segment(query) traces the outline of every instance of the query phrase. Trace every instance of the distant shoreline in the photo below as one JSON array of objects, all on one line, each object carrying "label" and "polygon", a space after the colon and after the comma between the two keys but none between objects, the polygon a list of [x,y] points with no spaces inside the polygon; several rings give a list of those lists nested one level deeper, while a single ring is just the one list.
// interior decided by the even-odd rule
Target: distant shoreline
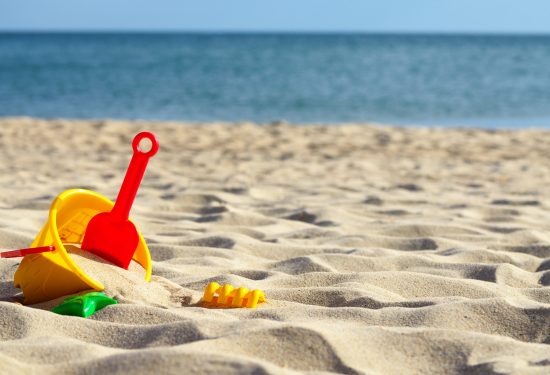
[{"label": "distant shoreline", "polygon": [[548,125],[534,126],[482,126],[431,124],[406,124],[379,122],[375,121],[351,122],[290,122],[282,120],[278,120],[265,122],[258,122],[246,120],[238,121],[213,120],[203,121],[197,121],[181,119],[168,120],[154,119],[95,118],[73,118],[53,117],[49,118],[26,116],[0,116],[0,124],[4,122],[9,123],[28,122],[37,124],[44,123],[54,123],[91,124],[127,124],[139,126],[221,126],[228,127],[237,126],[271,127],[275,126],[302,127],[325,127],[329,128],[336,127],[360,127],[389,129],[427,129],[457,131],[469,130],[478,131],[526,131],[543,132],[550,131],[550,120]]},{"label": "distant shoreline", "polygon": [[53,121],[70,122],[88,122],[92,123],[99,122],[103,123],[110,122],[118,122],[144,124],[179,124],[183,126],[189,125],[193,126],[197,125],[201,126],[214,124],[218,124],[230,126],[247,124],[261,126],[273,126],[284,125],[302,127],[310,127],[321,126],[325,127],[352,126],[374,126],[388,128],[412,128],[455,129],[502,130],[550,130],[550,119],[547,119],[545,124],[542,119],[539,125],[526,124],[524,125],[512,125],[508,124],[504,121],[500,122],[495,120],[493,125],[479,125],[455,123],[404,123],[372,121],[367,121],[325,122],[321,121],[313,122],[290,122],[283,120],[277,120],[261,122],[246,120],[247,119],[234,121],[226,120],[204,120],[204,121],[180,119],[139,119],[117,118],[76,118],[54,117],[43,117],[23,116],[0,116],[0,122],[6,120],[10,121],[15,120],[15,121],[28,119],[34,121],[42,121],[49,122]]}]

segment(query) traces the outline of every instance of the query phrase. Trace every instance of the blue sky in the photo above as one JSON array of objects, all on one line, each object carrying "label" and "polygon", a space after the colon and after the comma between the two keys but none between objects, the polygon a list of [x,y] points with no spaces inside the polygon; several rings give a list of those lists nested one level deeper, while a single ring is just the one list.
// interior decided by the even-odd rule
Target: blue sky
[{"label": "blue sky", "polygon": [[358,0],[282,0],[272,1],[250,0],[20,0],[0,0],[0,30],[86,30],[195,31],[369,31],[392,32],[495,32],[550,33],[550,0],[388,0],[380,1]]}]

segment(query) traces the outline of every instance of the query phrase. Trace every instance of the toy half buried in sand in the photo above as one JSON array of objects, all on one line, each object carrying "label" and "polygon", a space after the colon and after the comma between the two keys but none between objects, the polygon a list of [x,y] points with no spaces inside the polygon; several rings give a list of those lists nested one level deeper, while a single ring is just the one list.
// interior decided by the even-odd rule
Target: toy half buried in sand
[{"label": "toy half buried in sand", "polygon": [[[86,274],[74,261],[66,250],[63,244],[81,244],[85,230],[91,218],[101,212],[108,212],[113,208],[114,203],[101,195],[92,191],[81,189],[72,189],[64,192],[55,199],[50,208],[48,220],[30,247],[55,246],[55,251],[29,255],[25,256],[19,266],[14,276],[14,285],[23,291],[25,304],[32,304],[49,300],[87,290],[103,291],[104,287],[102,283]],[[142,236],[138,231],[139,240],[133,259],[145,269],[145,280],[149,281],[151,274],[151,260],[148,248]]]},{"label": "toy half buried in sand", "polygon": [[266,301],[263,291],[259,290],[255,290],[251,291],[245,287],[235,288],[229,284],[222,286],[215,282],[211,282],[206,288],[204,292],[203,301],[206,305],[206,307],[210,306],[215,307],[239,307],[256,308],[257,304]]},{"label": "toy half buried in sand", "polygon": [[90,316],[107,306],[118,303],[115,299],[108,297],[103,292],[91,292],[67,298],[59,305],[53,308],[52,312],[62,315],[76,316],[85,318]]}]

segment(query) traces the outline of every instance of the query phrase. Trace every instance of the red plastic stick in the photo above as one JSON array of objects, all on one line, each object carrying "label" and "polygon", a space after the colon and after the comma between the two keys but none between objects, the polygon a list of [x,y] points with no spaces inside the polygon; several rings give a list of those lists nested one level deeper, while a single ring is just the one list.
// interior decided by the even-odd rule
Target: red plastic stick
[{"label": "red plastic stick", "polygon": [[[148,132],[142,132],[135,136],[132,145],[134,153],[129,165],[119,193],[114,206],[111,212],[103,212],[93,217],[88,224],[82,244],[82,248],[91,252],[123,268],[127,269],[137,247],[139,239],[138,233],[133,223],[128,220],[130,211],[148,163],[150,157],[156,154],[159,148],[159,144],[155,134]],[[148,152],[144,152],[139,148],[140,140],[147,138],[151,141],[152,147]]]},{"label": "red plastic stick", "polygon": [[53,246],[43,246],[45,247],[28,248],[24,249],[14,250],[3,252],[0,253],[0,258],[6,258],[23,257],[27,255],[40,253],[47,252],[55,251],[55,247]]}]

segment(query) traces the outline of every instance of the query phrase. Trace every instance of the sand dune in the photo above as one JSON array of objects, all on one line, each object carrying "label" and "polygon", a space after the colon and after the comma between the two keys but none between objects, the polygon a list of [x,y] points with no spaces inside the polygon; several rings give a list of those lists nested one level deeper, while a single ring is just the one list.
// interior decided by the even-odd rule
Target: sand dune
[{"label": "sand dune", "polygon": [[[0,259],[0,374],[111,373],[118,374],[243,373],[328,373],[409,374],[415,373],[518,374],[550,372],[550,132],[533,130],[507,131],[394,128],[371,125],[320,126],[148,123],[116,121],[76,121],[9,118],[0,120],[0,185],[0,248],[7,249],[28,246],[41,228],[53,197],[67,188],[86,187],[114,199],[130,156],[129,140],[140,130],[149,129],[158,134],[162,148],[150,164],[132,214],[149,245],[154,263],[151,290],[135,282],[137,290],[131,294],[125,289],[107,289],[122,302],[99,311],[89,319],[61,316],[47,311],[52,305],[22,306],[11,282],[19,259]],[[198,304],[205,286],[212,281],[265,290],[268,301],[257,309],[205,309]]]}]

